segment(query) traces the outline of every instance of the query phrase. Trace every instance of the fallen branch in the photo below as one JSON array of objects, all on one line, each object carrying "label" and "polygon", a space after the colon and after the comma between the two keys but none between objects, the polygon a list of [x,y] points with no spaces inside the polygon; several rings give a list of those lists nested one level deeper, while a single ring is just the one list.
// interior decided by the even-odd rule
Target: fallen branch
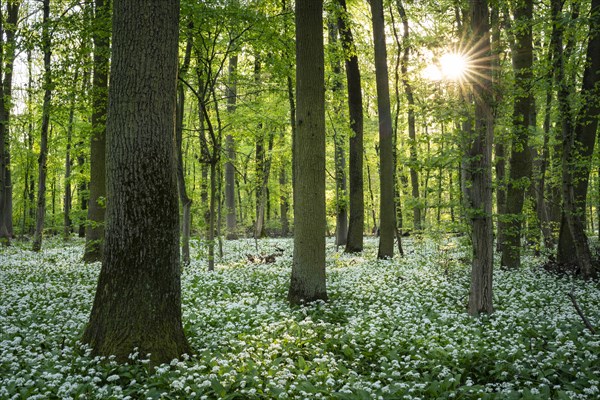
[{"label": "fallen branch", "polygon": [[592,334],[596,334],[596,332],[594,328],[584,314],[578,304],[574,294],[571,292],[567,294],[568,296],[571,300],[574,307],[578,314],[581,318],[585,326],[589,329]]}]

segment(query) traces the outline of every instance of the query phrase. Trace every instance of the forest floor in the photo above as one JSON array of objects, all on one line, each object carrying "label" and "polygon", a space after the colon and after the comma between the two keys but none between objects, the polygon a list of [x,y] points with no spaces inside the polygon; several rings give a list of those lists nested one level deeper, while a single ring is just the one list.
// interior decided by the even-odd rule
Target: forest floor
[{"label": "forest floor", "polygon": [[[409,399],[458,398],[600,399],[600,335],[589,333],[567,295],[572,292],[592,325],[600,329],[600,284],[544,272],[541,260],[525,255],[523,268],[517,271],[494,271],[494,315],[477,319],[466,315],[470,271],[467,248],[454,239],[409,239],[404,241],[406,256],[388,261],[376,261],[377,240],[369,239],[362,255],[344,255],[328,241],[327,280],[330,302],[293,309],[285,302],[291,268],[292,240],[259,240],[257,249],[253,240],[230,241],[224,243],[224,256],[213,273],[207,273],[203,247],[194,241],[192,264],[184,270],[182,280],[184,327],[196,355],[149,371],[147,359],[132,353],[130,364],[122,365],[90,357],[78,341],[89,315],[100,264],[85,265],[82,260],[83,243],[76,238],[68,242],[48,240],[42,253],[29,252],[30,243],[15,242],[12,247],[0,249],[0,398],[175,399],[199,398],[280,399]],[[280,254],[273,263],[261,264],[258,255]]]}]

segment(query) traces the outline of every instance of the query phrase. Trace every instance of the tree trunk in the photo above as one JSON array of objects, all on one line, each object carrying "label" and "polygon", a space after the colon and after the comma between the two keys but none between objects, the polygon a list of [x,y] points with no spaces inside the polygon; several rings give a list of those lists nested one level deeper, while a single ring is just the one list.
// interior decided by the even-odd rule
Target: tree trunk
[{"label": "tree trunk", "polygon": [[37,200],[36,223],[32,251],[41,251],[45,215],[46,201],[45,197],[46,189],[47,162],[48,144],[48,136],[50,113],[50,105],[52,92],[51,59],[51,47],[49,29],[49,22],[50,7],[49,0],[44,0],[43,8],[42,42],[44,57],[44,95],[42,113],[40,151],[38,161],[38,191]]},{"label": "tree trunk", "polygon": [[371,6],[373,29],[378,106],[379,132],[380,172],[380,237],[378,253],[378,259],[393,258],[394,247],[395,227],[394,184],[393,135],[389,93],[389,84],[385,38],[385,29],[382,0],[371,0]]},{"label": "tree trunk", "polygon": [[[572,120],[568,115],[569,109],[567,90],[559,89],[559,105],[562,104],[561,111],[563,115],[563,211],[563,220],[561,228],[561,235],[567,235],[567,240],[559,240],[559,252],[565,255],[571,241],[575,250],[576,262],[581,269],[581,275],[586,279],[593,278],[598,274],[592,263],[591,253],[585,232],[585,205],[591,165],[591,159],[594,147],[600,109],[597,99],[600,94],[600,30],[600,0],[592,0],[589,23],[590,31],[587,48],[586,60],[581,91],[579,95],[583,100],[576,121]],[[565,65],[564,54],[562,54],[559,71],[559,87],[563,88],[566,77],[564,71]]]},{"label": "tree trunk", "polygon": [[533,61],[532,32],[533,0],[521,0],[515,5],[514,16],[514,24],[518,26],[515,35],[515,45],[513,49],[513,67],[515,75],[515,91],[514,98],[512,146],[510,162],[510,175],[506,195],[505,217],[501,264],[509,268],[518,268],[520,264],[521,232],[524,220],[523,209],[525,195],[530,184],[532,169],[532,156],[528,141],[531,132],[535,127],[535,106],[533,92],[533,73],[532,69]]},{"label": "tree trunk", "polygon": [[293,152],[294,174],[294,245],[292,271],[288,299],[291,304],[301,304],[319,300],[327,300],[325,269],[325,239],[326,221],[325,198],[325,112],[323,26],[323,0],[296,0],[296,59],[297,107],[296,134]]},{"label": "tree trunk", "polygon": [[474,130],[466,160],[465,179],[472,184],[465,192],[468,204],[467,213],[472,225],[472,232],[473,256],[468,311],[470,315],[477,316],[483,313],[493,313],[492,292],[493,260],[492,190],[491,185],[491,155],[493,139],[493,119],[490,105],[491,99],[491,73],[488,5],[487,0],[474,0],[471,4],[471,27],[473,34],[472,42],[477,44],[474,52],[481,58],[472,66],[473,72],[473,91],[475,103],[475,117]]},{"label": "tree trunk", "polygon": [[[225,149],[227,156],[227,161],[225,164],[225,203],[226,209],[227,239],[237,239],[237,233],[236,209],[235,200],[235,142],[232,134],[227,134],[225,141]],[[232,116],[236,109],[237,91],[237,73],[238,55],[232,55],[229,60],[229,84],[227,88],[227,110]]]},{"label": "tree trunk", "polygon": [[[348,214],[346,197],[347,193],[347,187],[345,167],[346,161],[344,146],[345,142],[345,136],[336,129],[334,118],[329,117],[333,132],[334,148],[334,159],[336,192],[336,241],[335,239],[336,246],[345,246],[347,241],[348,221]],[[341,109],[338,99],[342,89],[341,74],[341,66],[338,54],[338,34],[337,17],[334,13],[330,18],[328,25],[329,50],[332,73],[332,100],[333,115],[337,116],[340,115]]]},{"label": "tree trunk", "polygon": [[113,19],[113,48],[107,124],[107,192],[109,199],[107,206],[107,220],[103,262],[90,319],[83,336],[82,342],[90,345],[93,355],[115,355],[118,362],[126,362],[130,353],[136,349],[143,356],[149,354],[152,365],[167,362],[191,351],[184,335],[181,318],[181,294],[180,281],[178,207],[176,180],[176,162],[173,149],[177,67],[179,2],[159,0],[115,0]]},{"label": "tree trunk", "polygon": [[107,105],[110,31],[108,27],[110,17],[108,0],[95,0],[94,6],[95,10],[93,33],[92,37],[94,46],[93,63],[92,94],[92,130],[90,142],[90,169],[89,198],[86,232],[86,243],[84,255],[84,262],[91,262],[102,260],[104,235],[106,187],[106,119]]},{"label": "tree trunk", "polygon": [[422,229],[421,223],[422,219],[421,212],[421,207],[419,191],[419,178],[417,168],[418,162],[417,153],[418,155],[415,121],[415,103],[413,89],[408,77],[408,67],[410,55],[410,43],[409,24],[407,16],[401,0],[397,0],[397,6],[403,25],[403,55],[401,59],[401,65],[402,81],[408,105],[407,114],[409,141],[410,160],[409,165],[413,202],[413,228],[416,232]]},{"label": "tree trunk", "polygon": [[[17,28],[20,1],[8,2],[7,9],[8,14],[5,21],[0,8],[0,45],[0,242],[4,244],[9,244],[13,235],[12,202],[12,179],[10,167],[10,113],[12,98],[12,92],[13,70],[15,55],[15,35]],[[7,37],[4,42],[4,35]]]},{"label": "tree trunk", "polygon": [[207,235],[208,242],[208,271],[214,271],[215,261],[215,257],[214,252],[215,242],[216,204],[216,178],[217,180],[216,171],[216,163],[212,162],[210,164],[210,194],[209,213],[208,236]]},{"label": "tree trunk", "polygon": [[341,41],[345,56],[345,66],[347,82],[348,100],[350,127],[354,134],[349,141],[349,222],[345,252],[350,253],[362,252],[363,248],[364,218],[364,196],[363,167],[363,113],[361,79],[357,55],[352,34],[347,22],[348,17],[346,0],[338,0],[343,11],[338,19],[338,27]]},{"label": "tree trunk", "polygon": [[[183,159],[183,136],[185,105],[185,89],[182,83],[179,81],[177,89],[176,120],[175,134],[176,144],[177,178],[177,183],[182,211],[182,222],[181,245],[182,265],[189,265],[190,261],[190,253],[191,213],[192,200],[188,195],[185,179],[185,175]],[[192,37],[191,33],[188,37],[185,52],[183,63],[179,71],[179,77],[185,77],[189,68],[191,58],[192,44]]]},{"label": "tree trunk", "polygon": [[72,203],[71,175],[72,163],[71,151],[74,116],[77,84],[79,76],[79,68],[75,72],[73,87],[73,91],[69,107],[69,115],[67,129],[67,139],[65,161],[65,184],[63,204],[64,209],[63,232],[64,239],[69,239],[72,231],[72,221],[70,215]]},{"label": "tree trunk", "polygon": [[268,138],[268,155],[264,157],[264,150],[260,150],[263,154],[262,161],[261,181],[259,189],[260,197],[256,198],[258,202],[257,207],[257,220],[255,234],[255,238],[258,238],[266,236],[264,225],[265,219],[265,214],[268,198],[268,184],[270,176],[272,157],[272,152],[275,133],[271,131]]}]

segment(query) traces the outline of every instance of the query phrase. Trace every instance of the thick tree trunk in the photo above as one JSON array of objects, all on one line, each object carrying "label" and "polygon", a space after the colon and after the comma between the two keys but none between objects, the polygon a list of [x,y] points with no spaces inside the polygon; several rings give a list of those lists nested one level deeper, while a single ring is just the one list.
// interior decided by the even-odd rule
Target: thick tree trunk
[{"label": "thick tree trunk", "polygon": [[90,169],[89,198],[86,232],[86,243],[84,257],[84,261],[91,262],[102,260],[104,235],[106,187],[106,121],[108,86],[109,50],[109,42],[110,34],[109,25],[110,17],[108,0],[95,0],[94,6],[95,10],[93,36],[94,52],[93,61],[92,96],[92,132],[90,142]]},{"label": "thick tree trunk", "polygon": [[36,221],[32,251],[41,251],[43,233],[46,203],[45,195],[46,191],[47,160],[48,146],[48,136],[50,113],[50,105],[52,92],[51,59],[51,47],[49,29],[49,22],[50,7],[49,0],[44,0],[43,7],[42,43],[44,55],[44,95],[42,113],[40,151],[38,161],[38,187]]},{"label": "thick tree trunk", "polygon": [[476,54],[480,55],[480,60],[473,65],[474,77],[473,87],[475,104],[475,123],[469,151],[466,155],[466,181],[472,184],[466,190],[468,206],[467,212],[472,224],[472,230],[473,256],[468,311],[470,315],[477,316],[483,313],[493,313],[492,292],[493,260],[492,190],[491,183],[491,157],[493,138],[493,118],[490,104],[491,100],[491,73],[488,5],[487,0],[474,0],[471,4],[471,27],[473,34],[472,42],[477,44],[474,50]]},{"label": "thick tree trunk", "polygon": [[389,93],[389,81],[387,63],[387,54],[385,40],[385,29],[382,0],[372,0],[371,4],[374,44],[377,90],[378,108],[379,130],[380,174],[380,237],[378,253],[378,259],[393,258],[395,230],[394,183],[393,135]]},{"label": "thick tree trunk", "polygon": [[292,271],[288,299],[291,304],[301,304],[319,300],[327,300],[325,269],[325,238],[326,222],[325,199],[325,109],[324,86],[323,13],[323,0],[296,0],[296,59],[297,107],[296,134],[293,152],[294,174],[294,245]]},{"label": "thick tree trunk", "polygon": [[173,147],[177,67],[179,1],[158,0],[116,0],[114,4],[112,65],[107,126],[107,192],[109,200],[107,204],[107,220],[103,262],[90,319],[83,336],[83,342],[90,345],[93,355],[115,355],[118,362],[126,362],[130,353],[136,348],[143,355],[150,354],[152,365],[167,362],[191,351],[182,328],[179,250],[178,202],[175,171],[176,165]]},{"label": "thick tree trunk", "polygon": [[509,268],[518,268],[520,264],[521,232],[524,220],[523,207],[526,192],[530,184],[532,168],[532,156],[528,141],[531,131],[535,126],[535,106],[533,92],[533,70],[532,23],[533,5],[532,0],[520,0],[516,5],[514,12],[514,22],[519,28],[515,34],[515,45],[513,49],[513,67],[515,74],[515,91],[514,98],[512,146],[510,162],[510,176],[506,194],[505,219],[504,226],[501,264]]},{"label": "thick tree trunk", "polygon": [[363,113],[361,79],[357,55],[354,44],[353,36],[347,22],[348,17],[346,0],[338,0],[343,12],[338,19],[338,27],[341,41],[345,56],[345,66],[347,82],[348,100],[350,127],[353,133],[349,140],[349,222],[345,252],[350,253],[362,252],[363,248],[364,218],[364,195],[363,166]]},{"label": "thick tree trunk", "polygon": [[[235,198],[235,142],[232,134],[227,134],[225,141],[225,149],[227,156],[227,161],[225,164],[225,197],[226,215],[227,239],[237,239],[237,233],[236,209]],[[229,84],[227,88],[227,111],[231,114],[235,113],[237,96],[237,73],[238,55],[232,55],[229,60]]]}]

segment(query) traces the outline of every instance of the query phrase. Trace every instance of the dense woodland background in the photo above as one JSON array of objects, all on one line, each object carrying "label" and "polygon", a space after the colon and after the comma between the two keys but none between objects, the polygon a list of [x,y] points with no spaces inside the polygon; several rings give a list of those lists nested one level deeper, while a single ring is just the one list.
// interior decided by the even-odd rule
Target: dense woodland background
[{"label": "dense woodland background", "polygon": [[[217,237],[289,235],[293,228],[292,214],[291,149],[294,103],[294,35],[292,6],[284,1],[217,1],[205,3],[183,2],[181,16],[179,94],[180,107],[181,199],[194,235],[206,233],[212,204]],[[104,101],[110,30],[110,3],[47,1],[48,15],[44,16],[41,2],[4,1],[2,13],[3,97],[2,111],[3,163],[3,237],[32,235],[36,228],[36,212],[43,197],[43,230],[50,234],[81,234],[98,218],[91,209],[103,193],[94,193],[93,149],[95,129],[101,143]],[[591,26],[589,2],[536,2],[531,18],[518,14],[527,2],[492,2],[494,153],[495,216],[521,215],[528,245],[554,250],[561,224],[561,207],[562,101],[573,120],[588,101],[597,108],[597,93],[581,96]],[[468,109],[460,94],[473,76],[456,81],[424,74],[448,51],[474,56],[465,26],[468,21],[468,3],[449,1],[437,4],[395,1],[384,4],[395,150],[398,226],[404,232],[428,231],[459,232],[465,230],[461,200],[461,139]],[[327,191],[328,235],[339,233],[339,242],[344,245],[348,203],[348,140],[353,135],[349,125],[344,59],[356,54],[360,67],[364,109],[364,197],[365,233],[375,232],[379,224],[379,208],[377,110],[370,12],[367,2],[350,1],[346,13],[336,1],[326,3]],[[592,141],[583,151],[589,159],[589,185],[581,211],[587,233],[598,231],[598,167]],[[525,192],[523,213],[505,210],[505,196],[519,179]],[[520,77],[519,46],[531,46],[533,62]],[[339,37],[339,25],[350,27],[354,39],[352,50],[345,49]],[[527,134],[518,134],[519,112],[529,112]],[[517,161],[525,138],[529,161]],[[45,172],[45,188],[39,186],[40,168]],[[533,34],[523,42],[520,33],[530,29]],[[522,104],[525,91],[530,97],[531,106]],[[211,187],[216,192],[211,204]]]}]

